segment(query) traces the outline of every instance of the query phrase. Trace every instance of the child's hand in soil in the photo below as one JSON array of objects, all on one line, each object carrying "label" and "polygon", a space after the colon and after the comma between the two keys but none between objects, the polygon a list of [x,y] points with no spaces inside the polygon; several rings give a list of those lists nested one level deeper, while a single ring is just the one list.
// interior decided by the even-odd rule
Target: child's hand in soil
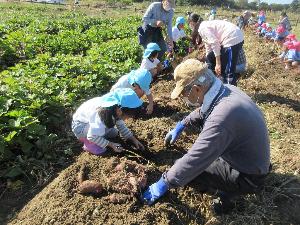
[{"label": "child's hand in soil", "polygon": [[131,141],[136,149],[144,151],[143,150],[145,149],[142,143],[137,140],[134,136],[131,137],[127,140]]},{"label": "child's hand in soil", "polygon": [[147,108],[146,109],[146,113],[149,115],[153,113],[153,104],[148,104]]},{"label": "child's hand in soil", "polygon": [[109,147],[115,152],[119,153],[124,151],[124,148],[118,143],[111,142],[108,144],[108,148]]}]

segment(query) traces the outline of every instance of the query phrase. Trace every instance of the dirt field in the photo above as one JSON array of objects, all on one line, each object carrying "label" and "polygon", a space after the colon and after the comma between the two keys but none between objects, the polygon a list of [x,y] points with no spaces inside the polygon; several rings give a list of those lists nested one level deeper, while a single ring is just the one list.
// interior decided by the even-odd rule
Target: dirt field
[{"label": "dirt field", "polygon": [[[81,166],[85,165],[89,170],[88,178],[98,181],[106,187],[106,182],[112,168],[111,161],[120,155],[109,153],[102,157],[93,156],[86,153],[80,154],[75,163],[63,171],[47,186],[38,194],[11,220],[9,224],[33,225],[38,224],[148,224],[276,224],[300,224],[300,182],[299,178],[300,160],[299,146],[300,134],[300,76],[293,72],[284,71],[284,66],[265,62],[274,56],[274,51],[255,37],[248,33],[245,42],[245,46],[249,67],[246,77],[239,82],[239,86],[249,94],[259,105],[264,112],[270,133],[273,170],[269,177],[265,190],[258,196],[250,195],[237,201],[236,208],[231,214],[220,217],[213,217],[210,207],[211,196],[201,195],[193,185],[180,189],[172,190],[156,204],[152,207],[144,206],[134,197],[129,198],[123,203],[118,204],[112,203],[105,197],[115,191],[110,190],[102,192],[98,197],[80,195],[73,190],[78,186],[77,175]],[[197,136],[189,132],[182,135],[173,148],[166,149],[163,144],[163,139],[165,135],[188,111],[180,101],[170,101],[170,92],[175,87],[170,75],[155,83],[152,89],[156,103],[154,116],[127,122],[140,140],[148,146],[148,152],[143,152],[138,155],[128,152],[122,155],[129,159],[139,162],[147,166],[148,184],[156,181],[162,173],[187,151]]]}]

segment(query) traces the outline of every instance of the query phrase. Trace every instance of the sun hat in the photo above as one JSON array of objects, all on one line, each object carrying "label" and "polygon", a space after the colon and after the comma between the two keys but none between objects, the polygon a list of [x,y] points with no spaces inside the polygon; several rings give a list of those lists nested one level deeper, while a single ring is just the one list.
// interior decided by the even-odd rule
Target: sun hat
[{"label": "sun hat", "polygon": [[287,35],[286,39],[287,39],[291,41],[296,40],[296,35],[294,34],[291,34]]},{"label": "sun hat", "polygon": [[183,62],[177,66],[174,72],[174,80],[176,81],[176,85],[175,88],[171,94],[171,98],[174,99],[178,98],[179,96],[182,92],[184,88],[195,80],[199,78],[200,75],[204,72],[208,70],[208,67],[206,63],[203,63],[198,60],[194,59],[187,59],[187,60]]},{"label": "sun hat", "polygon": [[176,20],[176,26],[178,26],[180,24],[185,24],[185,20],[184,17],[178,17]]},{"label": "sun hat", "polygon": [[284,33],[285,30],[283,26],[279,26],[278,28],[277,26],[276,32],[280,34],[283,33]]},{"label": "sun hat", "polygon": [[149,43],[147,46],[147,47],[144,52],[143,57],[144,58],[148,58],[151,54],[153,51],[161,51],[161,50],[158,44],[154,43]]},{"label": "sun hat", "polygon": [[129,88],[118,88],[113,91],[102,96],[100,102],[101,100],[101,106],[104,107],[110,107],[116,105],[123,107],[130,108],[137,108],[141,106],[143,102],[142,99],[141,101],[135,92],[135,91]]},{"label": "sun hat", "polygon": [[152,81],[152,77],[150,72],[148,70],[144,69],[138,69],[131,71],[128,75],[128,81],[131,85],[135,83],[139,85],[142,90],[146,93],[149,93],[151,81]]}]

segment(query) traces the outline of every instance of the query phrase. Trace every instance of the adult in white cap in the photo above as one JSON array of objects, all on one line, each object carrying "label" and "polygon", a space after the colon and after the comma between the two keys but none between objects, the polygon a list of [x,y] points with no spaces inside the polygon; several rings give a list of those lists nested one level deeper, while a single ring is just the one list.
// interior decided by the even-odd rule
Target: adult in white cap
[{"label": "adult in white cap", "polygon": [[219,202],[215,202],[214,207],[216,213],[227,213],[232,207],[232,198],[243,194],[252,193],[259,191],[263,184],[266,176],[269,172],[270,162],[270,149],[268,132],[262,112],[252,100],[246,94],[236,87],[231,85],[223,85],[207,67],[207,65],[195,59],[188,59],[177,67],[174,72],[174,77],[176,82],[176,86],[171,95],[172,100],[181,96],[186,102],[195,106],[198,105],[198,108],[181,121],[177,123],[176,127],[167,134],[165,141],[167,145],[174,144],[184,129],[190,126],[197,126],[202,129],[201,133],[193,145],[182,158],[178,159],[175,163],[168,171],[164,173],[159,181],[151,185],[143,194],[143,198],[146,203],[152,204],[161,197],[171,188],[181,187],[186,185],[193,181],[201,192],[212,194],[218,192]]},{"label": "adult in white cap", "polygon": [[145,13],[143,17],[143,27],[145,34],[146,39],[143,44],[144,49],[146,49],[148,43],[153,42],[158,44],[161,50],[158,57],[161,61],[164,54],[167,50],[167,46],[163,36],[163,31],[166,27],[167,33],[167,41],[171,50],[173,49],[172,30],[172,20],[174,15],[175,1],[173,0],[162,0],[159,2],[155,2],[150,5]]},{"label": "adult in white cap", "polygon": [[206,57],[209,68],[215,72],[217,76],[221,78],[225,84],[229,84],[236,85],[237,78],[235,74],[235,71],[239,52],[243,45],[244,41],[244,36],[242,31],[235,24],[222,20],[214,20],[212,21],[203,21],[200,25],[198,30],[203,42],[205,43],[206,53]]}]

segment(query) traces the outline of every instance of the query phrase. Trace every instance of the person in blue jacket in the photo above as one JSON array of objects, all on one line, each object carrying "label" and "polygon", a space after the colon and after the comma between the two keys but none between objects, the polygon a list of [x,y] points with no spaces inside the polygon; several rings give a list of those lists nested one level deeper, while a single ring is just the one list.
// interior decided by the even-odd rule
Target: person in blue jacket
[{"label": "person in blue jacket", "polygon": [[146,37],[143,42],[143,46],[146,50],[148,43],[155,43],[159,45],[160,49],[158,59],[161,61],[164,55],[167,50],[167,45],[163,35],[163,31],[166,31],[166,36],[167,42],[169,46],[169,49],[173,50],[172,27],[172,20],[174,15],[175,1],[173,0],[164,0],[152,3],[148,8],[145,13],[143,17],[143,29]]}]

